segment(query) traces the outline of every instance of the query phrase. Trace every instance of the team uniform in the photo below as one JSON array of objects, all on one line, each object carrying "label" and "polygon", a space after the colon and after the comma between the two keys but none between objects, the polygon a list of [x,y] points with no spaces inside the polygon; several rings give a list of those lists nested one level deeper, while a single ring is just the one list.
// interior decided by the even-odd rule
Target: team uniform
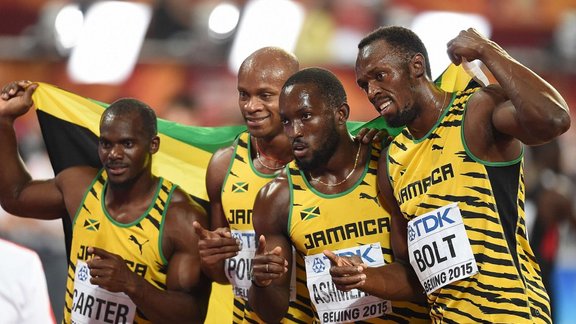
[{"label": "team uniform", "polygon": [[411,263],[428,295],[432,318],[435,322],[456,323],[551,323],[548,295],[542,283],[539,267],[527,240],[524,213],[524,186],[522,154],[514,160],[506,162],[488,162],[475,157],[469,150],[464,140],[464,118],[468,100],[478,88],[455,93],[450,105],[427,135],[416,141],[405,128],[389,146],[387,163],[389,178],[396,199],[404,216],[408,221],[408,246]]},{"label": "team uniform", "polygon": [[392,302],[375,297],[356,289],[349,292],[340,291],[334,286],[329,271],[331,262],[321,253],[325,250],[330,250],[339,255],[359,255],[366,264],[374,267],[393,262],[393,255],[390,243],[390,216],[381,205],[378,198],[377,179],[377,167],[380,149],[373,146],[362,176],[353,187],[339,194],[323,194],[314,189],[293,161],[289,166],[289,180],[291,195],[291,208],[288,226],[288,233],[297,253],[297,282],[298,302],[315,306],[317,320],[323,323],[343,322],[388,323],[430,323],[426,303],[418,304],[407,302]]},{"label": "team uniform", "polygon": [[119,323],[150,323],[125,293],[113,293],[90,283],[90,274],[86,262],[90,257],[87,253],[87,247],[99,247],[124,258],[128,267],[158,289],[165,290],[168,262],[163,254],[161,242],[165,216],[173,191],[178,187],[165,179],[160,178],[155,197],[148,210],[132,223],[126,224],[117,222],[107,213],[104,203],[107,180],[106,173],[101,170],[86,192],[81,206],[78,210],[73,221],[73,236],[68,266],[67,290],[65,298],[64,323]]},{"label": "team uniform", "polygon": [[[225,272],[233,287],[234,293],[233,323],[264,323],[250,307],[247,300],[252,277],[251,276],[252,262],[256,249],[255,233],[252,220],[252,211],[255,199],[260,189],[277,175],[275,174],[265,174],[258,171],[252,163],[250,144],[250,136],[249,132],[243,132],[236,140],[234,146],[234,154],[222,187],[221,198],[223,209],[231,230],[232,235],[242,242],[242,248],[237,256],[226,260],[225,265]],[[282,323],[310,323],[313,317],[313,312],[308,305],[295,305],[292,301],[287,314]]]}]

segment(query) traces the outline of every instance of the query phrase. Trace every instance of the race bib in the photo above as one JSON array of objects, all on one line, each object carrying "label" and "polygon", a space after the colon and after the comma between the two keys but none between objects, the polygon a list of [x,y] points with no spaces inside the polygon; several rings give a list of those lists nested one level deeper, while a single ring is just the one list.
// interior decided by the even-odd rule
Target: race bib
[{"label": "race bib", "polygon": [[478,269],[460,212],[456,202],[426,214],[419,216],[408,222],[408,246],[410,262],[418,277],[426,293],[428,294],[453,282],[476,274]]},{"label": "race bib", "polygon": [[241,242],[240,250],[236,256],[225,260],[225,272],[232,286],[236,297],[248,298],[248,290],[251,286],[252,274],[251,276],[252,263],[256,250],[255,231],[249,231],[232,230],[231,233],[234,238]]},{"label": "race bib", "polygon": [[73,303],[71,311],[71,322],[80,324],[91,323],[133,323],[136,311],[136,306],[126,294],[122,293],[113,293],[90,283],[90,272],[87,264],[83,261],[78,261],[76,265],[73,296]]},{"label": "race bib", "polygon": [[[225,272],[227,277],[233,288],[234,295],[248,300],[248,291],[251,285],[252,275],[251,271],[256,248],[255,232],[250,230],[231,230],[232,236],[241,242],[240,250],[236,256],[225,260]],[[290,287],[290,300],[295,300],[296,296],[296,270],[293,268]],[[291,264],[295,265],[295,258]],[[294,250],[292,255],[295,256]]]},{"label": "race bib", "polygon": [[[353,322],[381,316],[392,311],[390,301],[384,300],[355,289],[348,292],[341,291],[336,288],[329,272],[331,264],[329,259],[324,254],[320,253],[315,255],[305,256],[305,261],[307,280],[307,286],[309,290],[311,300],[314,304],[321,322],[324,323],[334,323]],[[375,267],[384,265],[381,247],[379,243],[373,243],[375,244],[365,245],[333,251],[336,254],[344,256],[358,255],[370,267]]]}]

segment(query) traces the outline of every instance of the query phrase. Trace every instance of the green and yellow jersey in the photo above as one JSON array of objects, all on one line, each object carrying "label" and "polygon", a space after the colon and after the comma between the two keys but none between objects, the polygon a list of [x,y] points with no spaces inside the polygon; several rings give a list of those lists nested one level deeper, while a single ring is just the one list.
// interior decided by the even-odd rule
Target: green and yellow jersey
[{"label": "green and yellow jersey", "polygon": [[[253,227],[252,212],[254,201],[260,189],[277,175],[275,174],[266,174],[258,171],[252,163],[250,133],[244,132],[236,139],[234,153],[222,189],[221,196],[222,206],[233,236],[242,242],[242,248],[237,256],[226,260],[225,267],[225,272],[233,287],[234,296],[233,323],[264,323],[247,303],[248,293],[251,283],[251,274],[252,262],[256,249],[255,231]],[[291,302],[287,313],[282,323],[310,323],[313,317],[313,313],[310,307],[303,305],[294,309],[295,304]]]},{"label": "green and yellow jersey", "polygon": [[162,233],[164,218],[174,190],[176,186],[164,179],[160,178],[154,199],[148,210],[133,222],[126,224],[118,222],[109,215],[104,204],[104,200],[107,183],[106,173],[101,170],[85,194],[83,201],[73,220],[73,236],[68,266],[68,273],[65,300],[64,323],[104,323],[109,322],[150,323],[125,294],[110,292],[89,283],[90,276],[86,261],[91,257],[87,252],[87,247],[97,247],[121,256],[132,271],[141,276],[158,289],[165,290],[168,263],[162,252]]},{"label": "green and yellow jersey", "polygon": [[367,294],[355,289],[350,292],[339,291],[333,284],[329,273],[330,261],[321,253],[325,250],[330,250],[339,255],[359,255],[368,266],[378,266],[393,262],[393,255],[390,242],[391,217],[382,206],[377,185],[377,166],[381,148],[372,147],[361,178],[350,189],[338,194],[323,194],[310,185],[306,177],[293,161],[289,166],[289,182],[291,189],[291,206],[288,233],[297,253],[297,303],[306,305],[314,304],[318,321],[325,322],[405,323],[429,323],[428,310],[425,303],[391,302]]},{"label": "green and yellow jersey", "polygon": [[396,199],[404,216],[408,221],[408,240],[411,262],[428,296],[432,319],[437,322],[459,323],[551,323],[549,298],[542,282],[539,268],[527,240],[524,213],[524,185],[522,155],[514,160],[506,162],[486,162],[472,154],[466,144],[463,131],[467,102],[478,88],[455,93],[450,105],[427,135],[416,141],[405,128],[393,141],[389,147],[387,164],[389,179]]}]

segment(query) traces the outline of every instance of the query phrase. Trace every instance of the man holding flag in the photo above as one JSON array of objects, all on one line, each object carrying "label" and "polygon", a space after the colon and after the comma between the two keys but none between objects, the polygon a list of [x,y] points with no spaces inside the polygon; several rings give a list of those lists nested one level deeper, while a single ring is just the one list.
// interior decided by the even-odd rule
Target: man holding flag
[{"label": "man holding flag", "polygon": [[134,99],[121,99],[111,104],[100,119],[98,151],[102,169],[85,166],[70,167],[58,173],[54,179],[33,181],[19,157],[13,124],[16,119],[26,113],[33,104],[32,94],[38,85],[21,80],[3,88],[0,103],[0,153],[3,157],[3,166],[0,170],[0,202],[5,210],[15,215],[40,219],[58,219],[64,212],[71,216],[73,238],[70,246],[68,276],[64,322],[88,321],[92,323],[117,322],[179,322],[202,323],[206,315],[210,284],[200,271],[197,238],[191,222],[208,223],[204,209],[192,201],[189,195],[168,180],[152,175],[152,156],[159,150],[156,115],[148,105]]}]

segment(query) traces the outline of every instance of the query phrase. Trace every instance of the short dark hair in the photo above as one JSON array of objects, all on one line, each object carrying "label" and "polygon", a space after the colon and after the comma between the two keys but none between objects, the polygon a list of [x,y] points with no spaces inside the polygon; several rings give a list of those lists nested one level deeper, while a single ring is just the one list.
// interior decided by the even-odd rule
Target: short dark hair
[{"label": "short dark hair", "polygon": [[330,71],[326,69],[317,67],[312,67],[310,68],[305,68],[294,74],[286,81],[283,87],[283,90],[290,86],[298,84],[314,84],[318,89],[320,94],[326,101],[331,108],[338,108],[343,104],[347,103],[347,96],[344,87],[338,78]]},{"label": "short dark hair", "polygon": [[101,117],[101,122],[107,117],[131,114],[137,114],[140,118],[142,124],[141,126],[146,135],[147,135],[151,138],[157,134],[157,117],[155,111],[148,105],[143,102],[133,98],[122,98],[113,102],[104,112]]},{"label": "short dark hair", "polygon": [[399,26],[381,26],[364,37],[358,44],[358,49],[360,50],[376,41],[381,40],[385,41],[389,45],[397,50],[400,54],[405,56],[408,59],[419,53],[425,58],[426,70],[427,75],[431,78],[431,69],[428,54],[425,46],[419,36],[411,30],[407,28]]}]

